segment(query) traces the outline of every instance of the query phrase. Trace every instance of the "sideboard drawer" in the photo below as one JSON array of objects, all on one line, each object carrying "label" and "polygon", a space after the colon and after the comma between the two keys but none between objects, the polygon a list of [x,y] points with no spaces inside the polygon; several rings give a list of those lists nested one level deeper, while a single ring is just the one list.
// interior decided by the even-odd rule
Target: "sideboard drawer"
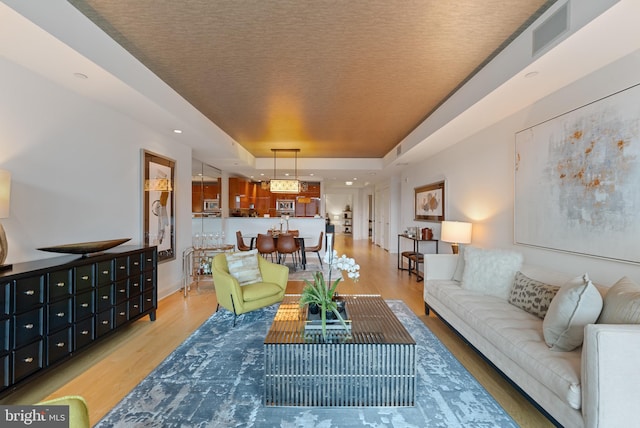
[{"label": "sideboard drawer", "polygon": [[5,355],[0,358],[0,388],[5,388],[10,385],[11,379],[9,369],[10,355]]},{"label": "sideboard drawer", "polygon": [[143,258],[144,254],[135,254],[129,256],[129,275],[139,275],[142,271],[143,262]]},{"label": "sideboard drawer", "polygon": [[29,312],[15,316],[14,325],[14,347],[20,347],[30,342],[43,335],[43,308],[39,308]]},{"label": "sideboard drawer", "polygon": [[107,333],[112,330],[114,326],[113,321],[113,308],[108,310],[98,313],[96,317],[96,337],[99,337]]},{"label": "sideboard drawer", "polygon": [[13,371],[12,382],[16,382],[25,377],[37,371],[43,367],[42,348],[44,341],[40,340],[38,341],[18,349],[13,353]]},{"label": "sideboard drawer", "polygon": [[11,319],[6,319],[0,320],[0,355],[9,351],[10,349],[10,335]]},{"label": "sideboard drawer", "polygon": [[79,266],[74,268],[74,292],[77,293],[85,291],[90,289],[94,287],[94,264],[87,264],[89,265]]},{"label": "sideboard drawer", "polygon": [[90,318],[77,323],[76,324],[74,330],[74,335],[75,343],[74,350],[78,350],[90,344],[95,339],[94,330],[94,318]]},{"label": "sideboard drawer", "polygon": [[108,284],[112,282],[114,278],[113,260],[108,260],[110,261],[105,261],[97,263],[96,269],[97,269],[96,277],[97,277],[97,286]]},{"label": "sideboard drawer", "polygon": [[54,334],[47,337],[47,364],[50,365],[72,353],[72,328],[70,325],[69,327]]},{"label": "sideboard drawer", "polygon": [[90,316],[92,316],[95,311],[94,296],[94,291],[90,291],[80,294],[79,294],[74,297],[75,315],[75,321],[79,321]]},{"label": "sideboard drawer", "polygon": [[0,316],[5,316],[11,313],[11,309],[9,304],[11,300],[10,297],[10,283],[5,282],[0,284]]},{"label": "sideboard drawer", "polygon": [[127,322],[129,318],[128,307],[128,302],[125,301],[125,302],[118,304],[115,309],[115,327],[122,325]]},{"label": "sideboard drawer", "polygon": [[115,303],[118,304],[123,303],[121,302],[126,302],[128,298],[128,280],[124,279],[126,280],[118,281],[115,285]]},{"label": "sideboard drawer", "polygon": [[102,311],[110,307],[114,304],[114,287],[112,283],[111,285],[103,286],[97,289],[97,310]]},{"label": "sideboard drawer", "polygon": [[72,292],[72,269],[59,271],[48,273],[48,295],[49,301],[56,300],[63,297],[70,295]]},{"label": "sideboard drawer", "polygon": [[124,257],[119,257],[115,259],[115,280],[121,280],[127,278],[129,274],[129,256],[122,256]]},{"label": "sideboard drawer", "polygon": [[14,291],[15,301],[15,312],[19,313],[27,311],[43,304],[44,300],[44,276],[40,275],[32,277],[20,279],[15,281]]},{"label": "sideboard drawer", "polygon": [[71,297],[67,299],[63,300],[47,305],[47,310],[48,332],[49,334],[62,328],[68,326],[72,323],[72,305],[73,301]]},{"label": "sideboard drawer", "polygon": [[129,301],[129,319],[132,319],[138,315],[142,312],[142,297],[141,295],[137,295],[135,296],[130,298]]}]

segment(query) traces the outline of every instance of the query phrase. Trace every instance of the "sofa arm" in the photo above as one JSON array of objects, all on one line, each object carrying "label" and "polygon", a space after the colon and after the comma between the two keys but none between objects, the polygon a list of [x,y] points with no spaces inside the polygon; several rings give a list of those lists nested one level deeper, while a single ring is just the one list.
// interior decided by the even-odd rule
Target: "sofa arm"
[{"label": "sofa arm", "polygon": [[425,280],[429,280],[433,279],[440,280],[446,279],[448,280],[453,278],[457,264],[458,255],[450,254],[424,254],[424,264]]},{"label": "sofa arm", "polygon": [[640,361],[640,325],[591,324],[586,326],[582,354],[582,411],[586,427],[590,428],[617,427],[627,426],[638,417],[638,403],[640,403],[640,370],[638,370],[638,361]]}]

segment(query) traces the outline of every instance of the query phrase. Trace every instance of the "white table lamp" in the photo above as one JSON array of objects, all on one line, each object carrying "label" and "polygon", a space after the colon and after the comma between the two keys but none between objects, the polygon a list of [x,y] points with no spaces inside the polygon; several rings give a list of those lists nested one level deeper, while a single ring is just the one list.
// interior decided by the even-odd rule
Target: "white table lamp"
[{"label": "white table lamp", "polygon": [[451,243],[453,254],[458,254],[459,249],[457,244],[466,244],[471,242],[472,224],[467,222],[449,221],[443,221],[441,227],[441,240],[447,242]]}]

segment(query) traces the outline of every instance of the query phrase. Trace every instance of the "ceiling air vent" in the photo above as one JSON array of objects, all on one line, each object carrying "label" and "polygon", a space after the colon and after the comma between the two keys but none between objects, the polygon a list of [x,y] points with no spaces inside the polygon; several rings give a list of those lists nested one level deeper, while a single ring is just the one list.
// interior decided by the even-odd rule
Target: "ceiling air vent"
[{"label": "ceiling air vent", "polygon": [[396,149],[396,157],[399,157],[402,153],[402,146],[400,145],[398,145]]},{"label": "ceiling air vent", "polygon": [[543,49],[547,47],[563,33],[568,30],[569,20],[568,1],[537,27],[533,31],[532,55],[535,56]]}]

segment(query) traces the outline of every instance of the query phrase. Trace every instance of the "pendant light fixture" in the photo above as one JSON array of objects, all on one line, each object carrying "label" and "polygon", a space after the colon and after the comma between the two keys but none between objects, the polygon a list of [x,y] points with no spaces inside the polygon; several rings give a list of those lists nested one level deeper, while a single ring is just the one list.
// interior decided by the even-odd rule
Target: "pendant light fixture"
[{"label": "pendant light fixture", "polygon": [[[273,193],[296,193],[296,194],[300,192],[300,183],[297,177],[297,155],[300,149],[271,149],[274,154],[274,178],[270,182],[270,191]],[[276,158],[277,152],[295,152],[295,179],[277,179],[276,168]]]}]

